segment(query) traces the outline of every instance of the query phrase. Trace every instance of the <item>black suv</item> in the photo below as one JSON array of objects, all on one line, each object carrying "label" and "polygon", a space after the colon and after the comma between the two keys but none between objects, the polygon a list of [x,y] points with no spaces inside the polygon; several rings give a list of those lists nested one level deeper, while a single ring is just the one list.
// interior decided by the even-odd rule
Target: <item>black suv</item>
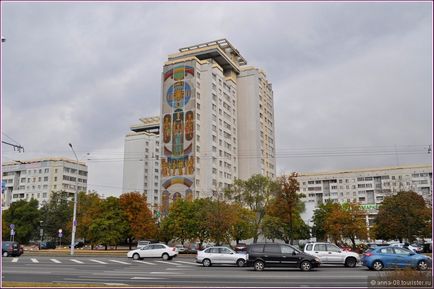
[{"label": "black suv", "polygon": [[292,267],[299,268],[303,271],[308,271],[320,265],[320,259],[316,257],[306,254],[303,252],[290,245],[285,244],[267,243],[255,243],[247,246],[247,266],[253,266],[255,271],[262,271],[266,267]]},{"label": "black suv", "polygon": [[6,257],[9,256],[20,256],[22,253],[20,246],[21,245],[17,242],[11,241],[3,241],[2,244],[2,256]]}]

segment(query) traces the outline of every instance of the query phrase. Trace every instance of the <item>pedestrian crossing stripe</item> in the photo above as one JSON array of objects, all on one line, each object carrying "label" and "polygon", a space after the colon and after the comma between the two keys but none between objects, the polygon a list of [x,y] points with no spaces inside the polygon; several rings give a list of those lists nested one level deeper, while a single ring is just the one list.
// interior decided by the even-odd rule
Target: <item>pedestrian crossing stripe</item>
[{"label": "pedestrian crossing stripe", "polygon": [[60,260],[54,259],[50,259],[52,262],[57,263],[63,263],[59,261]]},{"label": "pedestrian crossing stripe", "polygon": [[144,261],[139,260],[135,260],[132,262],[145,263],[143,264],[154,265],[158,265],[156,264]]},{"label": "pedestrian crossing stripe", "polygon": [[88,259],[91,261],[102,264],[106,264],[108,263],[101,261],[92,259]]},{"label": "pedestrian crossing stripe", "polygon": [[17,262],[18,260],[18,258],[15,258],[11,261],[13,262]]},{"label": "pedestrian crossing stripe", "polygon": [[129,265],[130,263],[125,262],[116,260],[108,260],[116,263],[117,263]]},{"label": "pedestrian crossing stripe", "polygon": [[37,259],[31,258],[31,261],[34,263],[39,263],[39,261]]},{"label": "pedestrian crossing stripe", "polygon": [[75,259],[69,259],[72,261],[79,264],[83,264],[83,262]]},{"label": "pedestrian crossing stripe", "polygon": [[193,265],[200,265],[198,263],[183,261],[175,261],[175,262],[184,264]]}]

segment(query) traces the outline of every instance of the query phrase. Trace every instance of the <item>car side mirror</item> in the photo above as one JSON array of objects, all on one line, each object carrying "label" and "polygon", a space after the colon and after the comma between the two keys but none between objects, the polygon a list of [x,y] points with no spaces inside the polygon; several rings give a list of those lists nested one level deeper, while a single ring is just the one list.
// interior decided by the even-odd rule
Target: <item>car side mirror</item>
[{"label": "car side mirror", "polygon": [[297,254],[296,253],[294,250],[292,253],[293,256]]},{"label": "car side mirror", "polygon": [[232,251],[230,254],[234,254]]},{"label": "car side mirror", "polygon": [[416,254],[417,253],[411,252],[410,251],[409,255],[412,256]]}]

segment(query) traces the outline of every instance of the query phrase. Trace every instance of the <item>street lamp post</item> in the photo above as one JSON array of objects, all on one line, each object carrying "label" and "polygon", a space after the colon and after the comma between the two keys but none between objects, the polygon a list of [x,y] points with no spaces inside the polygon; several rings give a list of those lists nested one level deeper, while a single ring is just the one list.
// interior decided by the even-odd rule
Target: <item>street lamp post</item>
[{"label": "street lamp post", "polygon": [[78,158],[71,143],[69,143],[69,145],[71,149],[75,156],[76,160],[77,167],[76,170],[77,175],[75,179],[75,189],[74,198],[73,217],[72,232],[71,243],[71,247],[70,254],[73,255],[74,255],[75,243],[75,238],[77,222],[76,217],[77,204],[78,186],[78,175],[79,165]]}]

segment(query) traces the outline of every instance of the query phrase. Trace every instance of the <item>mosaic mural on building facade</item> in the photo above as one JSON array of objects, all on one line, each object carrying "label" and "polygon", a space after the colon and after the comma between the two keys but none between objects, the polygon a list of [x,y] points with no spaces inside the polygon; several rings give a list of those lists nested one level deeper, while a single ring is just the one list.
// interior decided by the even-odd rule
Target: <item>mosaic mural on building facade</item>
[{"label": "mosaic mural on building facade", "polygon": [[194,148],[194,109],[195,107],[194,62],[190,61],[185,63],[166,66],[163,73],[162,132],[162,144],[161,171],[162,211],[163,215],[167,213],[170,203],[180,198],[193,199],[195,160],[193,146]]}]

